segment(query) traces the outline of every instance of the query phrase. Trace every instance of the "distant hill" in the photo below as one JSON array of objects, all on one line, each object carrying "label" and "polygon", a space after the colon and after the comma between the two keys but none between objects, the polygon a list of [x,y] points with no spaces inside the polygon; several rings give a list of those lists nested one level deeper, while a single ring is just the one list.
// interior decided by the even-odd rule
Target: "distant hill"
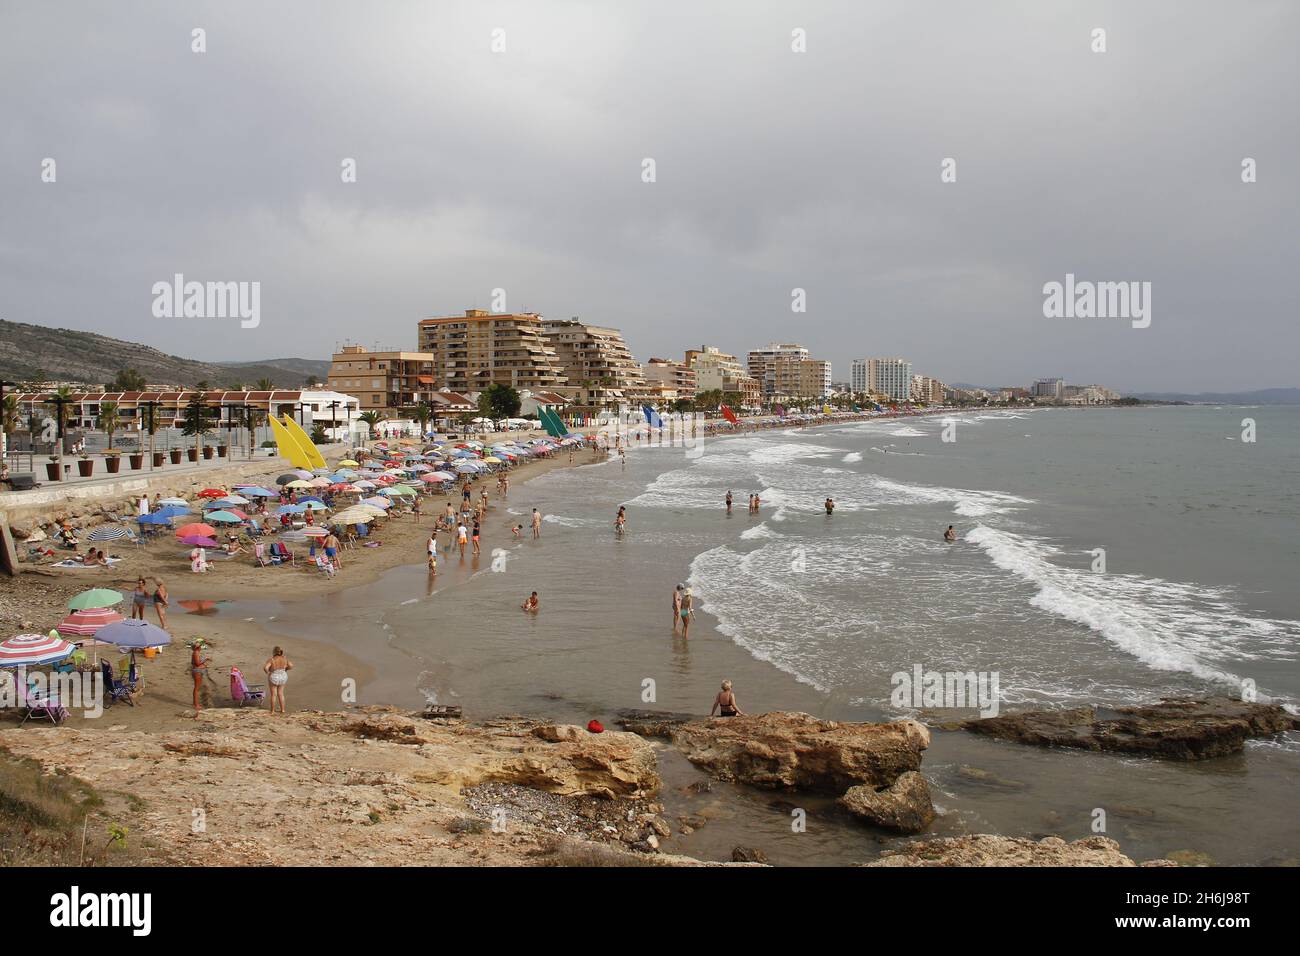
[{"label": "distant hill", "polygon": [[269,379],[276,387],[289,388],[301,385],[313,374],[322,382],[326,380],[330,361],[295,358],[270,359],[256,362],[214,363],[192,360],[166,354],[154,348],[93,333],[0,320],[0,377],[10,381],[47,380],[66,380],[93,383],[110,383],[121,369],[134,368],[147,382],[193,386],[204,380],[213,388],[243,385],[253,386],[262,378]]},{"label": "distant hill", "polygon": [[1148,401],[1173,401],[1214,404],[1235,404],[1254,405],[1277,404],[1300,404],[1300,388],[1272,388],[1243,392],[1219,393],[1167,393],[1147,392],[1130,393],[1132,397]]}]

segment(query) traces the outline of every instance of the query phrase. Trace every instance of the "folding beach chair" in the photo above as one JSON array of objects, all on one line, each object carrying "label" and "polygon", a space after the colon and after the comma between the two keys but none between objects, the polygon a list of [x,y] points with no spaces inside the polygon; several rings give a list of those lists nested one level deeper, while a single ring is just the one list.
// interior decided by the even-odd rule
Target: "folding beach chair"
[{"label": "folding beach chair", "polygon": [[241,708],[246,703],[257,703],[265,700],[265,692],[264,685],[248,685],[238,667],[232,666],[230,672],[230,685],[232,698]]},{"label": "folding beach chair", "polygon": [[296,565],[296,557],[293,551],[286,545],[282,542],[274,542],[271,546],[271,554],[273,558],[277,558],[282,562],[287,562],[292,565]]},{"label": "folding beach chair", "polygon": [[23,714],[20,726],[30,719],[47,719],[56,725],[60,724],[68,718],[68,711],[61,705],[56,697],[38,692],[18,681],[16,688],[18,704]]},{"label": "folding beach chair", "polygon": [[321,553],[314,560],[315,565],[319,571],[325,574],[328,578],[332,578],[337,571],[328,557]]},{"label": "folding beach chair", "polygon": [[103,658],[100,663],[104,681],[104,688],[107,695],[106,705],[111,705],[119,701],[125,701],[134,708],[133,690],[128,681],[115,678],[111,663]]}]

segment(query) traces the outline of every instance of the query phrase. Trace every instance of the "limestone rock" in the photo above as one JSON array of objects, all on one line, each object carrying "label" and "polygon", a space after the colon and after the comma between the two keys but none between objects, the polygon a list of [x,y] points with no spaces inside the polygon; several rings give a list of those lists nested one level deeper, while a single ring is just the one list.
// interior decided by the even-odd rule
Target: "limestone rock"
[{"label": "limestone rock", "polygon": [[1031,711],[963,722],[963,728],[971,732],[1022,743],[1130,753],[1180,760],[1208,759],[1241,752],[1247,738],[1269,736],[1300,727],[1300,720],[1275,704],[1258,704],[1222,697],[1205,700],[1166,699],[1155,705],[1115,708],[1113,716],[1100,716],[1096,709],[1089,707],[1055,711]]},{"label": "limestone rock", "polygon": [[905,833],[920,833],[933,821],[935,814],[926,780],[919,772],[910,771],[900,775],[892,785],[880,790],[864,785],[852,787],[839,799],[839,803],[856,816],[877,826]]},{"label": "limestone rock", "polygon": [[[1121,852],[1115,840],[1099,836],[1082,839],[1069,843],[1057,837],[1048,837],[1039,841],[982,834],[912,843],[895,851],[888,851],[879,859],[866,865],[876,867],[1069,866],[1105,866],[1134,867],[1135,862]],[[1168,861],[1152,861],[1144,866],[1173,865]]]}]

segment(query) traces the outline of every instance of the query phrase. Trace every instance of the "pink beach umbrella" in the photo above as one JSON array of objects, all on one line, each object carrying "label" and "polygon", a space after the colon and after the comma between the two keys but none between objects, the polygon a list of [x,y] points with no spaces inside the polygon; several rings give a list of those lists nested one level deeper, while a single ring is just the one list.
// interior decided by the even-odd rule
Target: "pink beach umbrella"
[{"label": "pink beach umbrella", "polygon": [[57,626],[58,634],[84,637],[93,636],[101,627],[123,620],[123,616],[111,608],[97,608],[73,612],[62,620]]},{"label": "pink beach umbrella", "polygon": [[71,643],[57,636],[30,633],[17,635],[0,643],[0,667],[15,667],[36,666],[58,662],[68,657],[75,649]]}]

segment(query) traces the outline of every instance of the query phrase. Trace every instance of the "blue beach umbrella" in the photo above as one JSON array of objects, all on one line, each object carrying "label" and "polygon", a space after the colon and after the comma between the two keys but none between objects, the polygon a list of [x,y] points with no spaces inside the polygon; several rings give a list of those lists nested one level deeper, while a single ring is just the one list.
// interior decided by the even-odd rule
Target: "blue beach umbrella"
[{"label": "blue beach umbrella", "polygon": [[165,646],[171,642],[171,637],[166,631],[154,625],[138,619],[128,619],[104,626],[95,633],[96,642],[111,644],[125,650],[132,650]]}]

